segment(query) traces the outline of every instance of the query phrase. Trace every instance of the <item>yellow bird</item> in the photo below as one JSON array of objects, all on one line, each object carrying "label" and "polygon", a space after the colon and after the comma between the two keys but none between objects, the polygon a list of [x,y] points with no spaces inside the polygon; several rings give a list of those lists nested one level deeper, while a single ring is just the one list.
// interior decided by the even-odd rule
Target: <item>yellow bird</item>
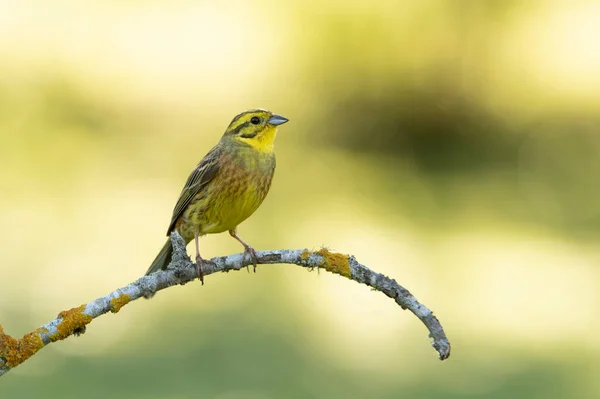
[{"label": "yellow bird", "polygon": [[[177,231],[188,244],[194,238],[196,251],[196,262],[199,278],[203,281],[202,263],[208,262],[200,256],[198,238],[203,235],[227,232],[244,246],[244,253],[251,257],[256,268],[256,251],[236,234],[236,227],[256,211],[268,193],[272,180],[276,164],[274,150],[274,142],[278,126],[286,123],[288,119],[265,110],[256,109],[243,112],[235,117],[216,146],[209,151],[189,176],[175,206],[167,234]],[[172,258],[172,245],[169,238],[147,271],[146,275],[167,267]]]}]

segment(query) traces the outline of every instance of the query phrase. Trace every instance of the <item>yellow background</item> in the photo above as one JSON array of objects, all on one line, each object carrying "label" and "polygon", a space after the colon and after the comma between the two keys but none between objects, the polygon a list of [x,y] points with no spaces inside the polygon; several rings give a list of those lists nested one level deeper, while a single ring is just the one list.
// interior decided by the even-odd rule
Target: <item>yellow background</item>
[{"label": "yellow background", "polygon": [[[227,399],[317,398],[599,398],[600,230],[600,5],[591,1],[273,1],[0,1],[0,320],[6,332],[18,337],[55,317],[58,312],[95,299],[141,276],[163,244],[173,205],[189,172],[218,139],[233,116],[247,108],[264,107],[289,118],[276,140],[278,165],[271,192],[258,212],[239,228],[240,235],[258,249],[321,247],[354,254],[361,262],[398,280],[437,314],[454,346],[450,359],[439,363],[420,322],[386,297],[340,277],[289,266],[259,266],[257,274],[237,273],[210,276],[205,283],[176,287],[94,321],[83,337],[53,344],[5,376],[0,383],[1,398],[204,398]],[[239,244],[225,234],[201,240],[205,257],[240,252]]]}]

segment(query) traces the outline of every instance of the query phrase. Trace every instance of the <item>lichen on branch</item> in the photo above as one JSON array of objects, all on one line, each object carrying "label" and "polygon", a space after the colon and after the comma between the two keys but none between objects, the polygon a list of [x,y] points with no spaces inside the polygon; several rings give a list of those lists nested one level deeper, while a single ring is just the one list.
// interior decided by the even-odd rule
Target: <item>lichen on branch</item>
[{"label": "lichen on branch", "polygon": [[[0,324],[0,376],[22,363],[45,346],[53,342],[84,333],[87,325],[95,318],[108,312],[117,313],[127,304],[141,297],[150,298],[158,291],[174,285],[182,285],[198,278],[196,268],[187,255],[185,243],[177,233],[172,233],[173,253],[172,261],[167,270],[157,272],[151,275],[141,277],[136,281],[91,302],[69,310],[60,312],[57,318],[18,339],[6,334]],[[360,264],[353,256],[331,252],[324,247],[318,251],[302,250],[285,250],[257,251],[258,264],[293,264],[310,269],[319,268],[369,286],[395,300],[403,309],[407,309],[417,316],[429,330],[429,337],[433,339],[432,343],[442,361],[450,356],[450,344],[440,323],[430,310],[418,301],[410,292],[395,281]],[[252,260],[241,253],[227,256],[213,258],[203,268],[205,276],[215,273],[241,269],[252,264]]]}]

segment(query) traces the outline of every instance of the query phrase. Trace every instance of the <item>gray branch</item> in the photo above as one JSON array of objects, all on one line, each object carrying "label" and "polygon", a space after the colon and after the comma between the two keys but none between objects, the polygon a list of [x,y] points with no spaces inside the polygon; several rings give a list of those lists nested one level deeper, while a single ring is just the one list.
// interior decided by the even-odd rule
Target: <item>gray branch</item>
[{"label": "gray branch", "polygon": [[[109,312],[118,312],[122,306],[141,297],[150,298],[158,291],[174,285],[182,285],[198,278],[195,265],[187,255],[185,243],[177,233],[172,233],[171,238],[174,250],[173,259],[167,270],[142,277],[134,282],[92,302],[59,314],[57,318],[19,339],[6,335],[0,325],[0,377],[50,343],[83,333],[87,325],[95,318]],[[420,319],[429,331],[429,337],[433,339],[432,344],[442,361],[450,356],[450,344],[440,323],[430,310],[422,304],[406,289],[392,279],[374,271],[356,261],[355,257],[330,252],[323,249],[318,251],[300,250],[257,251],[258,264],[293,264],[310,269],[317,268],[341,275],[360,283],[365,284],[395,300],[402,309],[408,309]],[[204,275],[235,270],[251,265],[251,260],[242,254],[211,258],[211,263],[203,265]]]}]

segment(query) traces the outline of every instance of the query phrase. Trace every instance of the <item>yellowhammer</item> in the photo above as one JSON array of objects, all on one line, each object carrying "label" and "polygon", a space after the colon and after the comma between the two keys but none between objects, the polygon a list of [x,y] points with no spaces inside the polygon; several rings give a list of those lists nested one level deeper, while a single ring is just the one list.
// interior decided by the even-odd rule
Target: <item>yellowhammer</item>
[{"label": "yellowhammer", "polygon": [[[266,196],[270,187],[276,164],[273,148],[278,125],[286,123],[288,119],[265,110],[249,110],[238,115],[234,118],[218,143],[200,162],[188,178],[175,206],[167,235],[176,230],[188,244],[194,238],[196,249],[196,262],[199,278],[203,281],[202,263],[207,262],[200,256],[198,240],[201,235],[227,232],[242,244],[256,267],[256,251],[236,234],[237,226],[255,212]],[[145,274],[148,275],[160,269],[166,269],[172,258],[172,245],[169,238]]]}]

